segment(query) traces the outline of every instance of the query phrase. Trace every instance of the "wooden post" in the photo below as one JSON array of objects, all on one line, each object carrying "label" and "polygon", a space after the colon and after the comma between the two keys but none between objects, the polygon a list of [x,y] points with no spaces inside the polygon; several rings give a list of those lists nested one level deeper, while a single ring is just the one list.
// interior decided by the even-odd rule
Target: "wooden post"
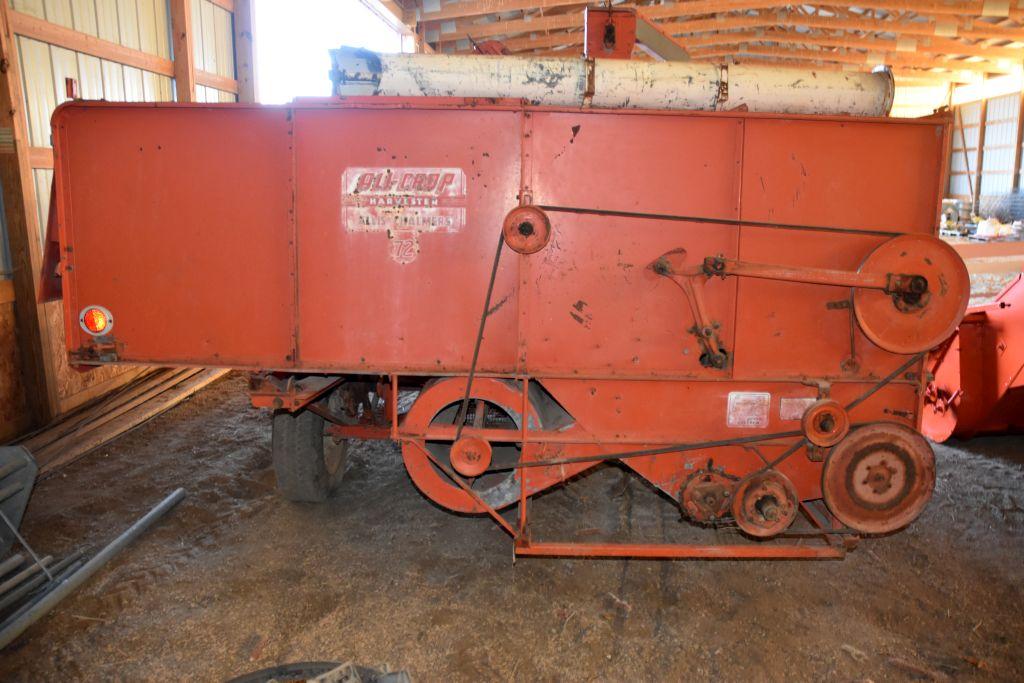
[{"label": "wooden post", "polygon": [[976,160],[975,190],[974,194],[975,206],[971,208],[973,213],[980,216],[981,193],[983,174],[984,151],[987,111],[987,99],[983,99],[980,104],[978,138],[978,144]]},{"label": "wooden post", "polygon": [[238,102],[256,102],[257,98],[254,55],[253,24],[253,13],[252,0],[235,0],[233,19],[235,64]]},{"label": "wooden post", "polygon": [[11,253],[15,295],[14,304],[18,339],[28,412],[34,425],[40,425],[50,420],[58,411],[47,319],[45,306],[37,303],[37,282],[41,267],[41,243],[32,170],[29,162],[30,142],[27,137],[27,121],[24,109],[19,54],[8,16],[8,2],[0,3],[0,130],[0,181],[4,190],[3,203]]},{"label": "wooden post", "polygon": [[1015,145],[1012,188],[1014,192],[1021,190],[1021,182],[1022,145],[1024,145],[1024,90],[1018,96],[1018,124],[1015,139]]},{"label": "wooden post", "polygon": [[195,102],[196,82],[193,41],[193,29],[191,22],[190,0],[169,0],[174,64],[174,74],[176,93],[176,102]]}]

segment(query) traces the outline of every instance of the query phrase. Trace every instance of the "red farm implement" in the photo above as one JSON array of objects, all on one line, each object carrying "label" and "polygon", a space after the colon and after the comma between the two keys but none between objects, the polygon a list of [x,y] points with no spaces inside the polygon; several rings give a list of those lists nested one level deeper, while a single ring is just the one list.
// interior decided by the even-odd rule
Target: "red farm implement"
[{"label": "red farm implement", "polygon": [[[65,310],[68,349],[75,362],[219,366],[251,370],[253,403],[274,409],[274,454],[281,489],[293,499],[318,499],[330,493],[349,437],[399,441],[409,476],[423,494],[449,510],[489,516],[512,536],[517,555],[742,558],[841,558],[859,535],[891,532],[913,521],[929,501],[935,478],[933,452],[920,434],[926,353],[953,333],[966,307],[969,280],[960,258],[933,235],[945,176],[947,118],[907,120],[737,112],[667,112],[543,106],[500,100],[366,97],[302,102],[289,106],[78,103],[61,106],[54,118],[56,185],[53,239]],[[646,479],[697,525],[736,524],[749,537],[726,545],[549,542],[534,537],[529,526],[530,498],[610,460]],[[802,515],[817,529],[812,539],[792,540],[783,533]]]}]

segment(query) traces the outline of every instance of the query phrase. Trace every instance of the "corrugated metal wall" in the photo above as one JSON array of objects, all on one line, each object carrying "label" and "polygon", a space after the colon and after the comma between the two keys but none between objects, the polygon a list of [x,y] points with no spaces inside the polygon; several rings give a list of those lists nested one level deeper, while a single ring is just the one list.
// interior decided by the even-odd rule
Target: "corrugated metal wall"
[{"label": "corrugated metal wall", "polygon": [[1019,105],[1019,97],[1016,93],[988,100],[987,106],[982,168],[981,195],[986,196],[1003,194],[1011,192],[1014,186],[1013,172],[1016,155]]},{"label": "corrugated metal wall", "polygon": [[[955,120],[950,161],[950,169],[949,196],[970,200],[972,193],[971,184],[977,173],[976,163],[980,129],[981,102],[975,102],[960,106],[958,116]],[[964,152],[966,142],[966,159]]]},{"label": "corrugated metal wall", "polygon": [[[206,0],[191,3],[192,23],[194,33],[193,44],[194,60],[196,67],[222,76],[233,77],[235,73],[232,26],[230,13]],[[232,102],[236,100],[235,94],[199,85],[196,85],[196,100],[202,102]]]},{"label": "corrugated metal wall", "polygon": [[[174,83],[169,77],[80,53],[21,36],[17,40],[23,71],[25,100],[31,146],[51,147],[49,121],[55,107],[67,100],[65,78],[77,80],[80,98],[116,101],[174,101]],[[165,0],[9,0],[15,10],[115,43],[168,59],[172,57],[171,50],[169,8]],[[195,61],[197,68],[233,78],[235,72],[231,13],[205,0],[192,1]],[[46,226],[53,170],[38,168],[33,170],[40,225]],[[196,100],[206,102],[234,102],[235,94],[196,85]]]},{"label": "corrugated metal wall", "polygon": [[[80,98],[116,101],[173,101],[176,87],[169,73],[174,69],[169,0],[2,0],[18,22],[11,22],[15,36],[12,43],[20,67],[26,139],[30,148],[27,155],[33,168],[31,178],[22,178],[35,198],[35,226],[29,226],[29,234],[44,240],[53,174],[49,122],[54,109],[68,98],[66,83],[72,78]],[[58,304],[46,304],[40,342],[47,365],[47,384],[44,388],[52,410],[63,414],[94,395],[118,386],[123,369],[111,366],[83,373],[70,369],[63,343],[62,309]],[[235,78],[233,18],[231,12],[208,0],[191,0],[194,68],[199,72],[209,72],[233,83]],[[4,414],[5,405],[15,405],[25,412],[25,400],[8,397],[2,392],[7,376],[19,377],[18,361],[0,355],[0,434],[17,428],[23,416]],[[236,101],[235,93],[197,85],[194,100],[211,102]],[[0,277],[11,277],[9,261],[3,248],[8,237],[5,225],[0,227]],[[129,65],[117,62],[117,51],[102,45],[90,45],[88,35],[138,52],[123,55]],[[0,328],[0,339],[7,330],[13,335],[13,316],[7,315],[6,327]],[[106,59],[74,50],[92,50]],[[0,140],[0,147],[13,144],[13,139]],[[64,28],[83,35],[61,33]],[[46,40],[62,43],[68,47],[50,44]],[[17,351],[17,344],[9,344],[10,350]],[[0,312],[6,315],[9,303]],[[246,17],[251,16],[246,2]],[[21,382],[12,385],[20,390]]]},{"label": "corrugated metal wall", "polygon": [[[963,132],[966,139],[966,161],[961,140],[960,119],[955,119],[950,160],[950,180],[947,195],[970,201],[971,189],[965,169],[969,163],[975,189],[978,187],[978,168],[980,164],[980,191],[977,198],[979,214],[983,217],[994,217],[1007,222],[1024,218],[1024,196],[1021,192],[1023,177],[1018,166],[1024,140],[1020,134],[1022,93],[1012,93],[986,100],[964,103],[956,108],[963,122]],[[979,140],[982,147],[979,160]]]}]

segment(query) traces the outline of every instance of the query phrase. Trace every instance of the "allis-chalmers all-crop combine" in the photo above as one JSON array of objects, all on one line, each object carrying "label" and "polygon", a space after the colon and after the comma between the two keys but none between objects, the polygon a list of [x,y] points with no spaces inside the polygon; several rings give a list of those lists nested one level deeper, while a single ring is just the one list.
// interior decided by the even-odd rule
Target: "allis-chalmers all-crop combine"
[{"label": "allis-chalmers all-crop combine", "polygon": [[[518,555],[788,558],[840,558],[861,535],[890,533],[914,521],[930,499],[935,481],[934,455],[919,429],[926,384],[925,353],[952,335],[968,304],[968,275],[956,252],[933,236],[945,179],[948,118],[886,119],[893,83],[887,75],[618,60],[380,55],[344,50],[334,54],[338,97],[283,106],[77,102],[61,106],[53,118],[56,171],[46,287],[63,296],[68,347],[74,362],[220,366],[253,370],[252,402],[273,409],[273,454],[280,490],[294,500],[323,500],[338,483],[347,438],[395,439],[413,483],[432,501],[453,511],[488,515],[513,537]],[[530,498],[610,460],[642,476],[697,525],[735,524],[746,534],[725,545],[548,542],[530,535]],[[815,535],[785,533],[799,516]]]}]

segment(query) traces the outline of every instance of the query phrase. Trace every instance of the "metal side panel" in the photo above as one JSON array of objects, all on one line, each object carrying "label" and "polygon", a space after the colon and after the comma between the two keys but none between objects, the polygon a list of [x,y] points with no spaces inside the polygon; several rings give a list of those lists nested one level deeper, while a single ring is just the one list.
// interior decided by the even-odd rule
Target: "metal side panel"
[{"label": "metal side panel", "polygon": [[[299,269],[299,358],[306,367],[446,373],[468,369],[504,215],[518,204],[522,113],[471,108],[440,110],[391,109],[369,110],[336,108],[297,110],[295,119]],[[480,356],[480,369],[507,372],[514,370],[516,335],[516,255],[506,249],[495,284],[493,306]]]},{"label": "metal side panel", "polygon": [[[69,349],[74,353],[114,356],[119,361],[282,367],[291,365],[294,343],[294,280],[290,116],[288,108],[180,107],[91,103],[62,106],[53,117],[58,150],[58,214],[63,248],[65,309]],[[90,305],[104,306],[115,320],[108,337],[94,338],[78,325],[79,311]]]}]

